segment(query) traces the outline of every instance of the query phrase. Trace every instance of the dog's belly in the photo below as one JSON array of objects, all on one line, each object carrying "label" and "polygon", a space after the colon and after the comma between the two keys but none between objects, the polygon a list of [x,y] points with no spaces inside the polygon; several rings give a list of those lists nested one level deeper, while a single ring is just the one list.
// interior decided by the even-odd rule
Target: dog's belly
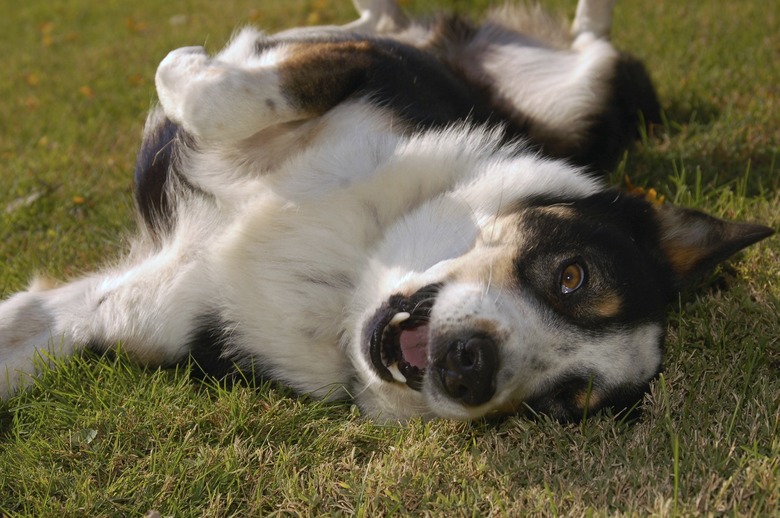
[{"label": "dog's belly", "polygon": [[[371,240],[356,237],[367,233],[367,229],[356,221],[346,222],[334,216],[312,214],[306,207],[273,203],[265,203],[243,215],[229,228],[215,254],[213,264],[224,307],[223,316],[236,325],[235,337],[242,352],[249,353],[266,373],[300,391],[322,397],[343,397],[347,394],[336,386],[347,385],[354,372],[344,344],[350,339],[345,334],[344,313],[365,263]],[[344,233],[343,226],[349,223],[356,224],[352,232]]]}]

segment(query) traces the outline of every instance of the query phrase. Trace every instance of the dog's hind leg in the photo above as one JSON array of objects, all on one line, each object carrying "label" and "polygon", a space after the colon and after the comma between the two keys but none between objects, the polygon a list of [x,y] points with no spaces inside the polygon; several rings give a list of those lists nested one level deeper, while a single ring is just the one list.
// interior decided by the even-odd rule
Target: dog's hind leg
[{"label": "dog's hind leg", "polygon": [[360,15],[359,19],[342,27],[343,30],[364,33],[390,33],[399,31],[408,26],[409,20],[394,0],[353,0],[356,9]]},{"label": "dog's hind leg", "polygon": [[209,284],[206,267],[198,260],[187,260],[188,254],[171,247],[131,267],[95,274],[49,289],[35,286],[0,303],[0,398],[4,398],[26,384],[35,373],[38,362],[72,355],[85,346],[104,351],[121,343],[123,349],[143,363],[151,365],[167,365],[186,359],[190,340],[199,324],[198,317],[213,312],[215,288]]},{"label": "dog's hind leg", "polygon": [[598,39],[608,39],[610,34],[612,23],[612,13],[616,0],[580,0],[577,5],[575,17],[573,21],[571,30],[575,45],[580,36],[587,34]]}]

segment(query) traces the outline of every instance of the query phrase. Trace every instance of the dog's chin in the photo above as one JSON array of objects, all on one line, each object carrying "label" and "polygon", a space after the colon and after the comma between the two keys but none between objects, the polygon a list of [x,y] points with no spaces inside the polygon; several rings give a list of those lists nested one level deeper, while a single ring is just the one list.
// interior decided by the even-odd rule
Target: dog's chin
[{"label": "dog's chin", "polygon": [[431,311],[440,287],[437,283],[423,287],[409,296],[393,295],[381,305],[367,323],[365,330],[366,355],[369,364],[379,378],[388,383],[400,384],[416,391],[422,391],[430,359],[431,332],[429,325]]}]

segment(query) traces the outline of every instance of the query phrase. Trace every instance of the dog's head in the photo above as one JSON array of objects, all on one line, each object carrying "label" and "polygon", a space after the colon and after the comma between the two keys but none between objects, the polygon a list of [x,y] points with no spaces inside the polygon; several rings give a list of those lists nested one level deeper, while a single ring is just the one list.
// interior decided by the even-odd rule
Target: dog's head
[{"label": "dog's head", "polygon": [[[764,226],[723,222],[696,211],[652,204],[635,195],[603,191],[581,197],[557,199],[548,197],[504,201],[502,209],[490,217],[448,209],[445,202],[436,200],[399,224],[376,259],[366,285],[375,295],[361,316],[353,350],[362,383],[357,399],[368,413],[394,419],[420,414],[465,419],[529,409],[569,422],[606,407],[629,412],[638,404],[661,368],[665,323],[665,306],[685,283],[740,249],[773,233]],[[419,236],[421,220],[435,228],[435,235]],[[450,251],[441,253],[441,243],[450,243]]]}]

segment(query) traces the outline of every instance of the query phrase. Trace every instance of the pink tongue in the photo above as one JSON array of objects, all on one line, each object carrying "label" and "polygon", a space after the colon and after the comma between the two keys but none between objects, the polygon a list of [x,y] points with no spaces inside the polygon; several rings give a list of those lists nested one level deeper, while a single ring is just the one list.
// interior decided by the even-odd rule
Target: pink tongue
[{"label": "pink tongue", "polygon": [[399,336],[399,342],[404,360],[411,365],[423,369],[427,366],[427,350],[429,329],[427,325],[423,325],[413,329],[402,330]]}]

